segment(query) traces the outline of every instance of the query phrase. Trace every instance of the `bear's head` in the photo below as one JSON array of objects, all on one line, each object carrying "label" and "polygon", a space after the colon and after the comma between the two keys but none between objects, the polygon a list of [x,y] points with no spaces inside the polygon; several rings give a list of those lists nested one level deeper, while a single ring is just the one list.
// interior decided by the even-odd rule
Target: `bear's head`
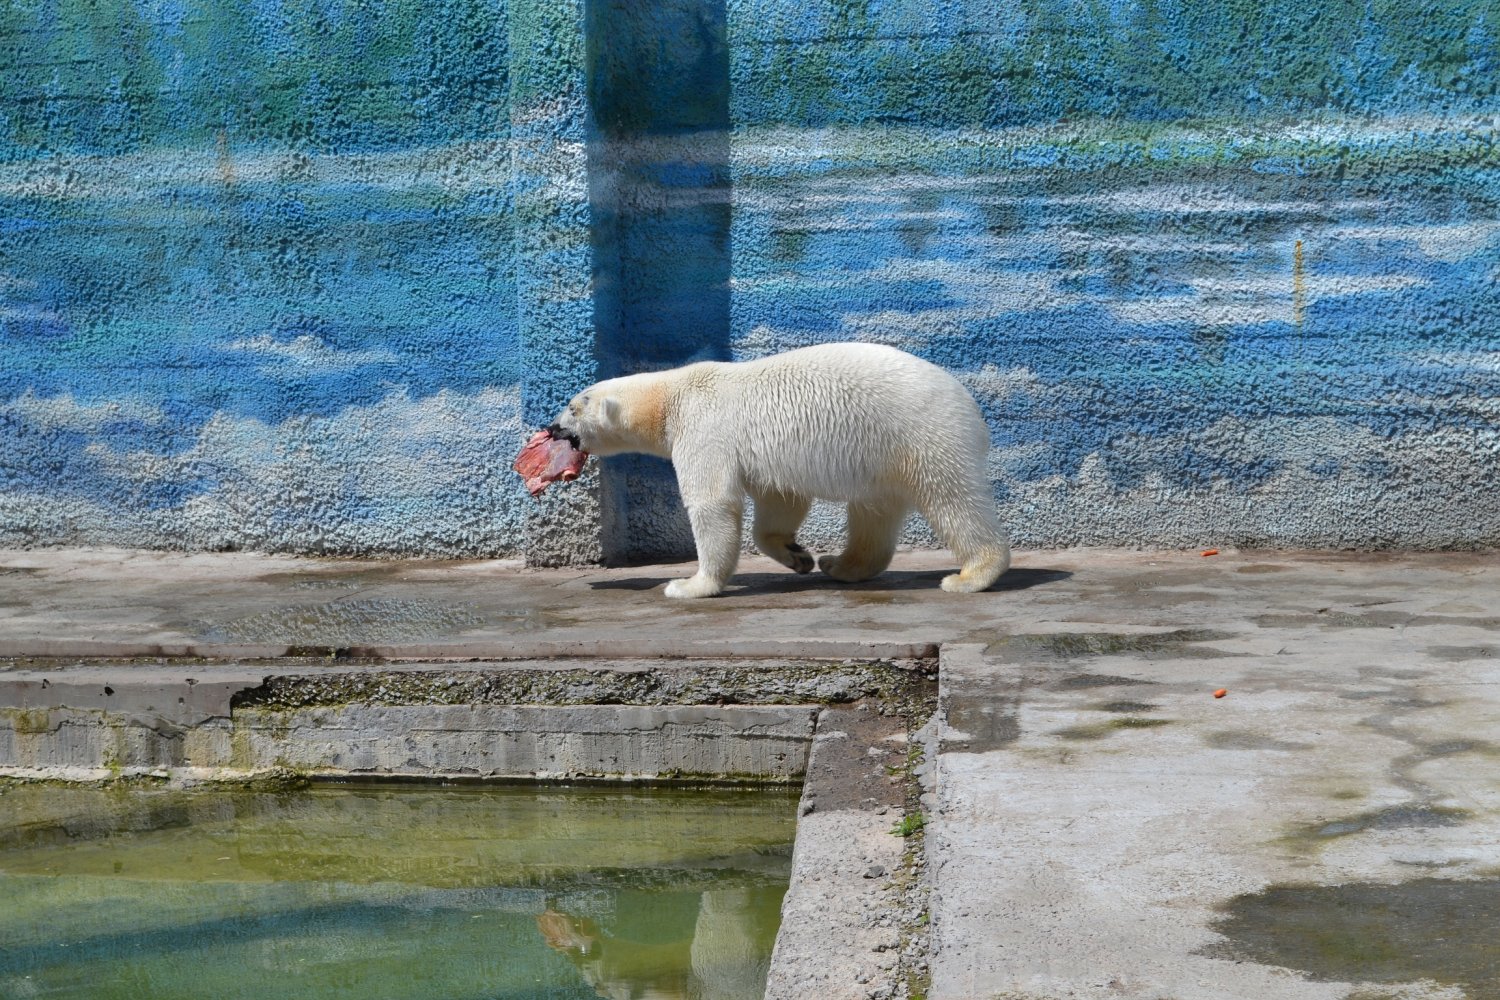
[{"label": "bear's head", "polygon": [[632,452],[669,456],[664,435],[662,393],[649,377],[629,376],[598,383],[575,396],[547,429],[554,438],[565,438],[582,450],[601,457]]}]

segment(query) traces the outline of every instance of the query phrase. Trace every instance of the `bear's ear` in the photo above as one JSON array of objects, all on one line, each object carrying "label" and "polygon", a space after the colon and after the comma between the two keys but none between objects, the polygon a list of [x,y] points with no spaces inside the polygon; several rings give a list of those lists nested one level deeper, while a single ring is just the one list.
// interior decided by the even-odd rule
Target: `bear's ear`
[{"label": "bear's ear", "polygon": [[600,412],[605,424],[611,426],[618,423],[621,415],[621,405],[618,399],[612,396],[606,396],[600,402]]}]

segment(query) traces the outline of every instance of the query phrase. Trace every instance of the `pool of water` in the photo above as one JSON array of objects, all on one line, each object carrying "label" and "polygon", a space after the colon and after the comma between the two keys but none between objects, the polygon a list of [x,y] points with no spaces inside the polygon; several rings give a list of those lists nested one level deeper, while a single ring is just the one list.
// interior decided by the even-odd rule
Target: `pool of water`
[{"label": "pool of water", "polygon": [[538,787],[435,787],[342,785],[279,793],[0,787],[0,996],[11,998],[403,998],[760,998],[792,860],[796,796],[791,790],[705,791]]}]

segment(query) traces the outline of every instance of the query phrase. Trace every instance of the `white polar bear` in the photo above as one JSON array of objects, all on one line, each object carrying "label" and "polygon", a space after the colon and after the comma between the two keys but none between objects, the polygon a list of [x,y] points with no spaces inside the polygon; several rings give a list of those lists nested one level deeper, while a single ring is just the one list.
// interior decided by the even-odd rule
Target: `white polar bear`
[{"label": "white polar bear", "polygon": [[700,559],[696,575],[669,583],[667,597],[707,597],[721,593],[739,557],[744,496],[754,501],[753,538],[760,551],[801,574],[812,571],[813,558],[794,538],[814,498],[848,503],[848,539],[843,553],[821,557],[817,566],[837,581],[856,582],[873,578],[890,564],[906,514],[918,509],[961,562],[961,570],[940,582],[946,592],[973,592],[988,589],[1009,566],[1009,543],[997,516],[984,466],[990,437],[976,402],[953,376],[931,363],[887,346],[835,342],[741,363],[706,362],[603,381],[575,396],[548,431],[595,455],[641,452],[672,460]]}]

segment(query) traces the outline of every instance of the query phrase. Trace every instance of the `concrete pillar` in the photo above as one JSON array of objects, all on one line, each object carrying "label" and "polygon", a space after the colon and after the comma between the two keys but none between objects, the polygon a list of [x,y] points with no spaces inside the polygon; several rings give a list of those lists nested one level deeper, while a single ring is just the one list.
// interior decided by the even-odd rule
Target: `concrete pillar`
[{"label": "concrete pillar", "polygon": [[[518,318],[523,351],[523,418],[528,429],[544,426],[572,394],[598,379],[671,367],[697,360],[727,360],[730,325],[729,65],[725,0],[512,0],[510,28],[514,186],[517,227]],[[692,558],[695,550],[669,462],[629,455],[595,463],[577,483],[547,490],[527,526],[526,557],[530,565],[609,564]]]},{"label": "concrete pillar", "polygon": [[[588,168],[594,279],[596,348],[602,378],[655,370],[699,360],[728,360],[730,321],[729,62],[725,0],[585,0],[589,116]],[[624,456],[605,461],[601,500],[605,562],[613,564],[693,558],[695,547],[669,462],[642,456]]]}]

